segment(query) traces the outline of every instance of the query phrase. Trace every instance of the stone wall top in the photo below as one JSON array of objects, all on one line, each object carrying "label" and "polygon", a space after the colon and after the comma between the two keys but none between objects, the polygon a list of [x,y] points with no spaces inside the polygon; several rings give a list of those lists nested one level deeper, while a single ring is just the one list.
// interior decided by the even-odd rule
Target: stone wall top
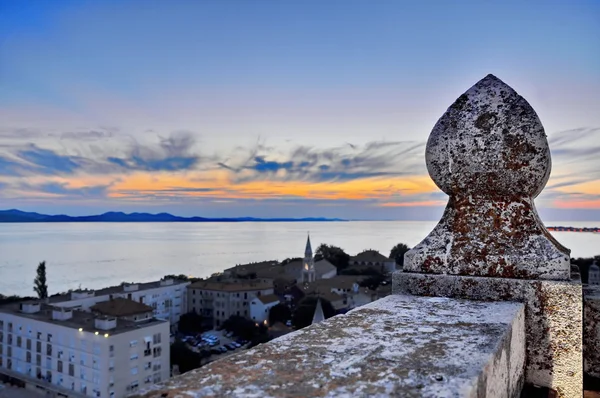
[{"label": "stone wall top", "polygon": [[140,397],[236,397],[441,397],[468,396],[486,398],[517,396],[522,386],[525,359],[524,312],[522,304],[506,302],[476,302],[455,299],[392,295],[352,311],[282,337],[240,354],[225,358],[172,379],[135,396]]}]

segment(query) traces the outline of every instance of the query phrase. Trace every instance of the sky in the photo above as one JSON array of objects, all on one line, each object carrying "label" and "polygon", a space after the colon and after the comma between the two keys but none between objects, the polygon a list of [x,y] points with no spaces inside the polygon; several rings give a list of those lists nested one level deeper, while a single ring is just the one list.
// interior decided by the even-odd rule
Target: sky
[{"label": "sky", "polygon": [[535,201],[544,220],[600,220],[600,2],[596,0],[465,1],[339,0],[316,1],[148,0],[0,0],[0,209],[16,208],[54,214],[86,215],[110,211],[168,212],[184,216],[229,217],[339,217],[349,219],[385,219],[436,220],[448,199],[430,180],[425,165],[425,144],[434,124],[459,95],[490,72],[505,81],[530,102],[544,125],[552,153],[553,169],[549,184]]}]

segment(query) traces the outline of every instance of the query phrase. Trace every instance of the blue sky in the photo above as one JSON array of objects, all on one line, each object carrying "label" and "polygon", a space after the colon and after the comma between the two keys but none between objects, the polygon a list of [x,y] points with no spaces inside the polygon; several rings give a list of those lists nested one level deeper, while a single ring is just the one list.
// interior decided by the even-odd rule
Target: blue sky
[{"label": "blue sky", "polygon": [[554,164],[552,179],[537,204],[549,218],[600,218],[600,163],[600,2],[596,1],[321,1],[36,1],[0,0],[0,207],[77,214],[111,210],[166,211],[184,215],[231,216],[333,216],[349,218],[435,218],[446,198],[429,182],[424,164],[424,143],[437,119],[462,92],[488,73],[495,74],[522,94],[537,111],[549,136]]}]

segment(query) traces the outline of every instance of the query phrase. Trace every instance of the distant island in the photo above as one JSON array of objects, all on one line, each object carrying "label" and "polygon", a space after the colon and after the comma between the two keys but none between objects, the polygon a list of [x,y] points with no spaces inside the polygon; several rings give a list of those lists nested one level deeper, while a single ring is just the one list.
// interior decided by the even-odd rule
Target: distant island
[{"label": "distant island", "polygon": [[0,210],[0,223],[31,223],[35,222],[39,223],[54,222],[338,222],[347,220],[332,218],[259,218],[250,217],[228,218],[183,217],[172,215],[168,213],[151,214],[149,213],[132,213],[128,214],[121,212],[109,212],[98,215],[82,216],[54,215],[48,215],[32,212],[26,212],[15,209],[8,210]]}]

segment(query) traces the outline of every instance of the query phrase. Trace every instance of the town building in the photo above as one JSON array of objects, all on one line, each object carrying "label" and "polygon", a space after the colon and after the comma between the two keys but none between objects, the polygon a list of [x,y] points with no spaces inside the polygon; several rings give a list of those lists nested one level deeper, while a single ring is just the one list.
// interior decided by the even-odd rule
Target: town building
[{"label": "town building", "polygon": [[307,285],[298,284],[294,290],[301,290],[306,295],[317,295],[331,302],[334,308],[338,312],[343,312],[370,303],[378,299],[378,293],[366,287],[361,287],[359,282],[367,277],[363,276],[349,275],[339,275],[334,278],[319,280]]},{"label": "town building", "polygon": [[310,283],[316,281],[316,276],[315,265],[312,250],[310,239],[310,236],[308,236],[307,239],[304,258],[303,263],[301,278],[301,283]]},{"label": "town building", "polygon": [[56,306],[83,310],[88,311],[98,303],[107,301],[111,299],[124,298],[148,305],[153,308],[153,316],[159,319],[169,320],[173,326],[178,322],[181,315],[187,312],[187,307],[186,286],[191,283],[188,281],[182,281],[169,279],[145,283],[133,283],[110,287],[97,290],[81,289],[50,298],[51,303]]},{"label": "town building", "polygon": [[396,264],[395,260],[387,257],[375,250],[366,250],[352,257],[351,256],[349,263],[350,267],[355,268],[373,268],[381,272],[388,273],[396,271]]},{"label": "town building", "polygon": [[68,397],[120,398],[152,384],[170,378],[169,322],[152,318],[134,321],[36,302],[24,302],[11,304],[0,307],[0,379],[15,379],[28,388],[40,391],[47,391],[50,395]]},{"label": "town building", "polygon": [[600,267],[598,266],[596,261],[594,261],[594,262],[590,267],[588,273],[588,284],[593,285],[600,285]]},{"label": "town building", "polygon": [[308,236],[305,248],[304,257],[281,262],[273,260],[246,264],[239,265],[225,270],[223,274],[228,277],[255,278],[261,278],[272,279],[275,281],[280,281],[279,285],[284,285],[288,283],[290,286],[296,283],[305,282],[309,283],[321,279],[328,279],[337,275],[337,268],[327,260],[323,259],[315,262],[309,237]]},{"label": "town building", "polygon": [[262,295],[251,300],[250,305],[250,318],[254,321],[258,323],[263,323],[269,319],[269,315],[270,309],[280,303],[279,297],[273,294],[268,295]]},{"label": "town building", "polygon": [[255,298],[274,294],[272,279],[257,279],[213,278],[208,280],[199,281],[187,286],[188,308],[192,311],[202,316],[212,318],[214,326],[218,327],[232,315],[237,315],[246,317],[250,317],[250,302]]},{"label": "town building", "polygon": [[153,318],[153,307],[149,306],[145,304],[128,299],[118,297],[110,300],[98,303],[91,307],[90,308],[93,314],[116,317],[126,320],[137,322],[144,321]]}]

